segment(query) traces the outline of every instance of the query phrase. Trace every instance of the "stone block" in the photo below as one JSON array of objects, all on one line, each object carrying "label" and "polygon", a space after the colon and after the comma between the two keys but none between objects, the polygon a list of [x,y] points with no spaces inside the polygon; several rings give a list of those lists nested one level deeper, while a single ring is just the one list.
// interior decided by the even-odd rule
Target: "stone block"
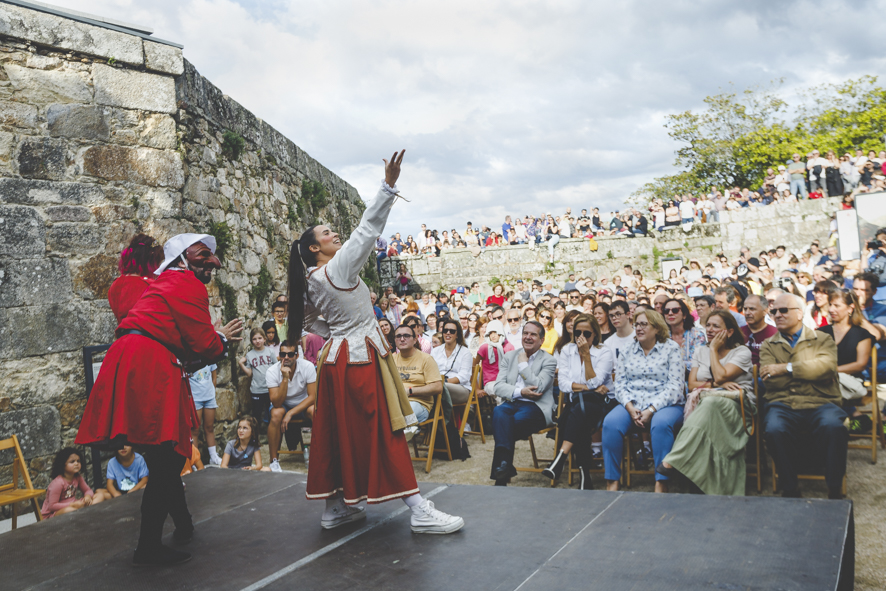
[{"label": "stone block", "polygon": [[148,204],[153,217],[158,218],[167,218],[181,215],[182,209],[182,199],[179,193],[156,189],[152,189],[147,192],[144,197],[144,202]]},{"label": "stone block", "polygon": [[59,141],[46,138],[26,138],[21,143],[18,158],[18,166],[20,175],[26,178],[48,180],[61,180],[65,176],[67,160],[66,155],[66,147]]},{"label": "stone block", "polygon": [[143,65],[144,59],[141,38],[131,35],[14,5],[4,3],[0,5],[0,34],[36,43],[116,60],[135,65]]},{"label": "stone block", "polygon": [[176,76],[181,75],[184,71],[184,61],[181,49],[168,45],[147,41],[143,42],[145,58],[145,65],[148,69],[169,74]]},{"label": "stone block", "polygon": [[224,388],[220,388],[216,390],[216,401],[218,405],[216,412],[216,422],[224,422],[236,420],[239,415],[239,402],[237,394],[232,390]]},{"label": "stone block", "polygon": [[67,260],[57,258],[40,258],[38,259],[10,260],[0,263],[0,307],[12,307],[52,303],[62,303],[72,299],[71,279]]},{"label": "stone block", "polygon": [[79,73],[63,70],[38,70],[6,63],[4,67],[15,94],[32,104],[69,103],[87,103],[92,102],[93,96],[92,91],[84,77]]},{"label": "stone block", "polygon": [[45,212],[50,221],[56,222],[60,221],[75,222],[91,221],[92,217],[91,211],[88,207],[78,206],[60,205],[58,206],[51,206],[46,208]]},{"label": "stone block", "polygon": [[[7,438],[14,434],[17,436],[24,458],[29,460],[38,456],[45,456],[53,454],[61,447],[61,424],[58,410],[52,406],[44,405],[0,414],[0,439]],[[11,464],[13,459],[13,452],[5,449],[0,455],[0,465]]]},{"label": "stone block", "polygon": [[45,232],[45,226],[41,217],[32,207],[0,206],[0,256],[7,256],[13,258],[26,258],[43,257],[46,251]]},{"label": "stone block", "polygon": [[37,124],[38,108],[34,105],[17,102],[10,102],[0,101],[0,126],[14,128],[37,128]]},{"label": "stone block", "polygon": [[112,343],[114,340],[114,334],[118,324],[116,319],[106,300],[100,300],[93,303],[93,315],[91,324],[90,339],[91,343]]},{"label": "stone block", "polygon": [[134,217],[136,213],[136,208],[130,205],[108,205],[95,206],[92,211],[97,221],[106,223],[121,219],[126,219]]},{"label": "stone block", "polygon": [[8,169],[12,159],[15,142],[15,137],[13,133],[5,132],[0,132],[0,168]]},{"label": "stone block", "polygon": [[97,63],[93,69],[93,76],[96,103],[129,109],[135,109],[173,114],[176,112],[175,85],[173,77],[119,69]]},{"label": "stone block", "polygon": [[180,156],[177,152],[144,148],[131,148],[119,146],[92,146],[82,153],[83,170],[87,174],[108,180],[125,181],[152,186],[166,186],[180,189],[184,183],[184,172]]},{"label": "stone block", "polygon": [[72,104],[62,105],[55,104],[49,106],[46,114],[50,136],[106,141],[110,138],[109,127],[102,108],[97,106]]},{"label": "stone block", "polygon": [[90,338],[90,310],[79,303],[72,301],[56,304],[0,309],[0,359],[12,359],[68,351],[76,351],[85,346],[93,343]]},{"label": "stone block", "polygon": [[92,224],[62,222],[54,224],[48,231],[46,238],[48,248],[53,252],[69,254],[76,256],[95,252],[104,246],[104,234],[98,225]]},{"label": "stone block", "polygon": [[83,183],[54,182],[13,178],[0,178],[0,203],[11,203],[28,205],[64,204],[81,205],[92,204],[104,201],[105,197],[102,187]]},{"label": "stone block", "polygon": [[107,299],[108,289],[119,274],[117,267],[117,258],[102,253],[92,257],[85,263],[75,269],[73,281],[73,288],[80,296],[90,299]]},{"label": "stone block", "polygon": [[160,149],[175,149],[177,144],[176,126],[175,121],[170,115],[154,113],[146,115],[141,123],[137,128],[137,141],[139,145]]},{"label": "stone block", "polygon": [[81,399],[62,403],[58,408],[60,418],[60,422],[63,427],[70,428],[75,428],[79,427],[81,417],[86,404],[86,399]]}]

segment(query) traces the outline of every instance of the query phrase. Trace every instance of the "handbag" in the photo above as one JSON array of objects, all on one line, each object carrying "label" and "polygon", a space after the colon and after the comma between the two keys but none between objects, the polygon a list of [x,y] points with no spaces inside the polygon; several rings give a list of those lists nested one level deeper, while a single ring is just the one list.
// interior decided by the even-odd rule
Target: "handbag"
[{"label": "handbag", "polygon": [[838,375],[843,400],[854,400],[862,398],[867,395],[867,391],[861,379],[849,374],[840,372]]}]

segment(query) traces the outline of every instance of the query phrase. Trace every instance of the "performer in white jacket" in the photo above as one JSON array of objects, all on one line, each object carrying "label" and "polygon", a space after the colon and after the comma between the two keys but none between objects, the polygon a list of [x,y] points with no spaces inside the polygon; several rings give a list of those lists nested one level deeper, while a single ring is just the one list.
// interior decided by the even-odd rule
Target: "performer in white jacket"
[{"label": "performer in white jacket", "polygon": [[385,161],[385,180],[378,194],[368,205],[357,228],[345,243],[326,225],[309,226],[292,245],[289,269],[290,318],[287,339],[290,343],[300,341],[303,328],[328,340],[318,359],[318,395],[313,423],[311,453],[306,495],[310,499],[326,499],[326,509],[321,519],[321,527],[329,529],[366,517],[363,508],[354,506],[362,500],[374,504],[402,497],[412,510],[411,527],[414,533],[451,533],[464,527],[464,519],[435,510],[433,503],[420,495],[403,429],[415,419],[385,338],[378,325],[372,307],[368,288],[359,277],[359,272],[366,262],[384,228],[398,191],[395,187],[405,150]]}]

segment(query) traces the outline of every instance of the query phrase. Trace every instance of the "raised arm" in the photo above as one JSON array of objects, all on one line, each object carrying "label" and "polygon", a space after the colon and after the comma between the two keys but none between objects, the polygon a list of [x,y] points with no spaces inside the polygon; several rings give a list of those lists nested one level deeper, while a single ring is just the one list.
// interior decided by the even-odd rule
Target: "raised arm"
[{"label": "raised arm", "polygon": [[326,270],[334,284],[340,288],[348,289],[357,284],[360,271],[375,248],[376,241],[383,231],[389,214],[398,192],[395,185],[400,172],[400,166],[405,150],[393,155],[390,162],[385,159],[385,180],[376,196],[368,205],[358,226],[326,266]]}]

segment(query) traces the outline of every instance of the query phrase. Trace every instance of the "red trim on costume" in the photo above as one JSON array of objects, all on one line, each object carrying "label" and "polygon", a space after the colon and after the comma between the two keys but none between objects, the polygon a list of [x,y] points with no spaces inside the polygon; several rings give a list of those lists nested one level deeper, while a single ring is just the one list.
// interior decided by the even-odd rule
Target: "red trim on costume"
[{"label": "red trim on costume", "polygon": [[349,292],[354,290],[358,287],[360,283],[359,278],[357,284],[351,288],[340,288],[335,285],[332,281],[328,274],[326,267],[324,264],[324,272],[329,283],[333,288],[340,291],[344,291]]}]

